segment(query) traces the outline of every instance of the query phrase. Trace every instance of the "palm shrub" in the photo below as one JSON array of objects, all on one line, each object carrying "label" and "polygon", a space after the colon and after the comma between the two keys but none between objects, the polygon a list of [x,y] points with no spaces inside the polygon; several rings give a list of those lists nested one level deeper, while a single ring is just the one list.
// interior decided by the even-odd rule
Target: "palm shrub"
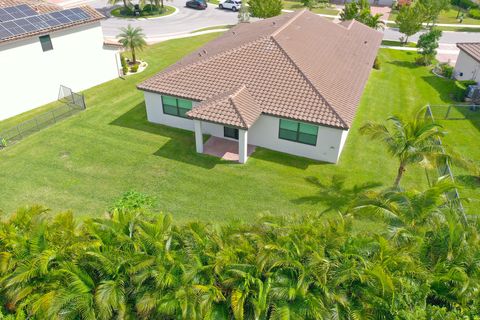
[{"label": "palm shrub", "polygon": [[136,50],[142,50],[146,46],[145,35],[142,28],[138,27],[133,27],[129,25],[125,28],[121,28],[121,33],[116,36],[120,44],[126,49],[131,51],[133,63],[136,64],[137,60],[136,59]]},{"label": "palm shrub", "polygon": [[[33,319],[305,319],[473,319],[480,311],[478,304],[480,292],[480,227],[475,220],[463,225],[456,209],[450,206],[443,195],[452,186],[443,180],[425,191],[405,190],[366,190],[352,194],[353,202],[328,218],[318,213],[293,216],[265,216],[252,223],[235,222],[220,225],[195,222],[176,224],[170,215],[149,213],[144,209],[113,209],[108,217],[89,219],[78,223],[69,212],[56,215],[41,207],[22,208],[0,222],[0,316]],[[366,218],[381,227],[365,233],[357,224]]]},{"label": "palm shrub", "polygon": [[425,108],[421,108],[412,115],[408,117],[393,116],[388,118],[388,121],[392,123],[392,126],[388,127],[384,124],[373,122],[366,122],[360,129],[360,133],[368,136],[373,140],[377,140],[383,142],[386,146],[389,153],[393,156],[398,159],[399,164],[396,177],[393,186],[398,189],[402,178],[408,166],[414,164],[429,164],[448,159],[448,155],[445,154],[444,149],[438,142],[438,139],[442,138],[445,133],[440,125],[435,123],[430,119],[425,117]]}]

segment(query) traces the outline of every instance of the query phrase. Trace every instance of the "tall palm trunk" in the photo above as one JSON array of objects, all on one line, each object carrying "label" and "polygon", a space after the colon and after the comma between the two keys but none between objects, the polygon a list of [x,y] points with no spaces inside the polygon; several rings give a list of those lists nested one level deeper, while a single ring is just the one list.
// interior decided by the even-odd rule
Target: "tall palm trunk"
[{"label": "tall palm trunk", "polygon": [[127,0],[123,0],[124,8],[127,9],[128,9],[127,2]]},{"label": "tall palm trunk", "polygon": [[135,50],[134,46],[131,46],[132,58],[134,64],[136,64],[136,57]]},{"label": "tall palm trunk", "polygon": [[406,169],[405,170],[405,165],[402,163],[401,163],[398,169],[397,177],[396,178],[394,184],[394,188],[398,189],[399,187],[400,182]]}]

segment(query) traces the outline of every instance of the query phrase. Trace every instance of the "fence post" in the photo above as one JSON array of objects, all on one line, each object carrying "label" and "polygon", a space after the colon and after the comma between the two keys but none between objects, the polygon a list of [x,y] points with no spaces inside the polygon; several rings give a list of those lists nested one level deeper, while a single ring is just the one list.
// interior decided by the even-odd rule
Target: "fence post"
[{"label": "fence post", "polygon": [[56,123],[56,118],[55,117],[54,110],[51,111],[53,112],[51,112],[53,116],[54,123]]},{"label": "fence post", "polygon": [[445,114],[445,119],[449,119],[448,118],[452,105],[449,105],[447,111],[446,116]]},{"label": "fence post", "polygon": [[86,105],[85,98],[84,94],[82,92],[81,98],[82,96],[82,101],[84,111],[86,109]]}]

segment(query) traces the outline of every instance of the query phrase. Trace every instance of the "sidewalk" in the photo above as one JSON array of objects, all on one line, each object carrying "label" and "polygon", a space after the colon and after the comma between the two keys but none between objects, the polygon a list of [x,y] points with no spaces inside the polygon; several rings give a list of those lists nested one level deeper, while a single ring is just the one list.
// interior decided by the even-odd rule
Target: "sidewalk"
[{"label": "sidewalk", "polygon": [[[440,44],[438,49],[436,58],[439,62],[444,63],[448,63],[452,65],[455,65],[459,53],[459,49],[454,45],[448,44]],[[404,47],[394,46],[382,45],[381,48],[383,48],[404,51],[409,51],[416,52],[417,48]]]},{"label": "sidewalk", "polygon": [[[479,25],[461,24],[447,24],[437,23],[436,26],[447,27],[452,27],[469,28],[473,28],[480,29],[480,23]],[[318,14],[317,15],[328,18],[331,18],[335,20],[340,20],[340,15],[319,14]],[[395,21],[389,20],[381,20],[386,24],[395,24]],[[293,12],[293,10],[285,10],[285,9],[281,11],[288,13],[289,12]],[[422,25],[427,26],[427,22]]]}]

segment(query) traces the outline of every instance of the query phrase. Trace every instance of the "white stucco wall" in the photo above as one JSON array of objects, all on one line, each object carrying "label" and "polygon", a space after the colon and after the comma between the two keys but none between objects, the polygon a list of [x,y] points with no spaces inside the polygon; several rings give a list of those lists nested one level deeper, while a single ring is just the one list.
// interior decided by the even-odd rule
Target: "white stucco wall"
[{"label": "white stucco wall", "polygon": [[[371,5],[382,6],[392,6],[394,0],[379,0],[377,1],[373,0],[369,0],[369,2]],[[343,1],[336,1],[336,3],[342,3],[343,5]],[[354,0],[348,0],[345,2],[351,2]]]},{"label": "white stucco wall", "polygon": [[265,115],[262,115],[249,130],[249,144],[255,145],[278,151],[305,157],[317,160],[335,163],[337,162],[342,148],[348,132],[338,129],[319,126],[316,146],[309,145],[281,139],[278,138],[279,130],[279,118]]},{"label": "white stucco wall", "polygon": [[454,71],[454,75],[456,79],[461,80],[474,80],[480,83],[480,63],[467,54],[463,51],[460,51],[455,67]]},{"label": "white stucco wall", "polygon": [[60,84],[71,88],[75,91],[80,91],[118,77],[117,56],[117,50],[103,47],[103,35],[100,22],[97,23],[81,26],[75,28],[49,33],[52,42],[53,50],[43,52],[38,36],[26,39],[0,44],[0,61],[2,61],[0,75],[1,83],[0,90],[2,98],[0,109],[0,120],[19,114],[57,99]]},{"label": "white stucco wall", "polygon": [[[281,139],[278,138],[279,130],[279,118],[265,115],[262,115],[249,130],[248,135],[248,144],[264,147],[269,149],[327,162],[336,163],[338,160],[348,135],[348,131],[327,127],[319,126],[316,146],[309,145]],[[163,114],[161,95],[148,92],[144,92],[148,121],[191,131],[194,131],[194,124],[192,120]],[[202,122],[202,133],[224,138],[223,125],[206,122]],[[192,106],[199,105],[195,101]]]}]

